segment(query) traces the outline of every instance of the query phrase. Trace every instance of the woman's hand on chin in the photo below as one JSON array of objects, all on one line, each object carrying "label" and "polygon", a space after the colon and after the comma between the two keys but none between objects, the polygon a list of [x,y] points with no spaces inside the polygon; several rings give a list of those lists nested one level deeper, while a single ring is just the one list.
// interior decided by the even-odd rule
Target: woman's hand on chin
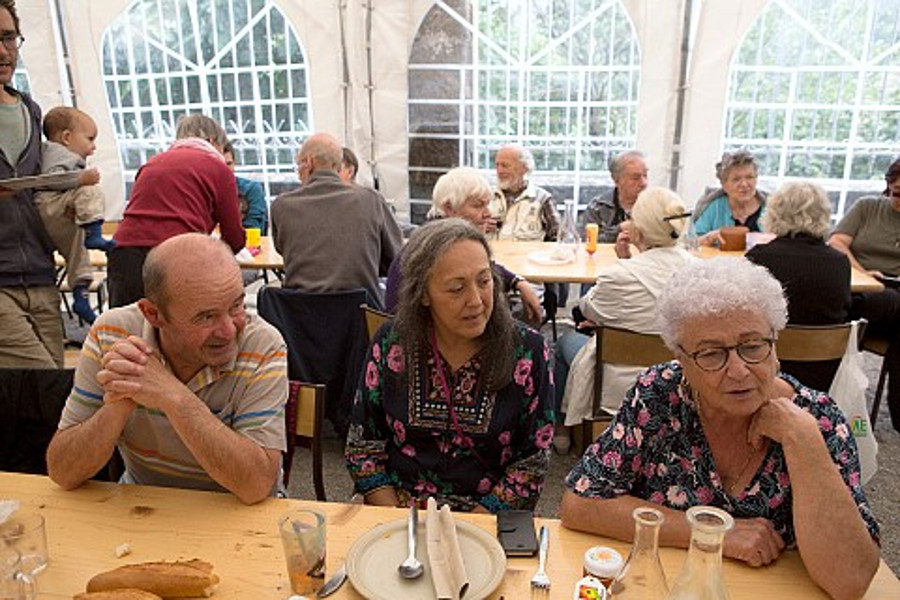
[{"label": "woman's hand on chin", "polygon": [[751,566],[756,567],[764,566],[775,561],[784,549],[785,544],[781,537],[775,530],[771,522],[763,518],[755,518],[751,519],[735,519],[733,529],[725,535],[723,549],[723,555],[744,562]]},{"label": "woman's hand on chin", "polygon": [[819,437],[818,425],[814,417],[808,412],[799,407],[788,397],[777,397],[770,399],[759,408],[753,416],[748,433],[748,442],[757,450],[762,448],[766,437],[785,446],[789,440],[813,434]]}]

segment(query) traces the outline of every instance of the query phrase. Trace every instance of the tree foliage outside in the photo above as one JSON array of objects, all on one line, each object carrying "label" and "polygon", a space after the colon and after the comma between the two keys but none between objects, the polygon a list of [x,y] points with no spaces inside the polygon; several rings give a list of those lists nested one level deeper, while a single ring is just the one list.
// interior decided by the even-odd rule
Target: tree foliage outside
[{"label": "tree foliage outside", "polygon": [[222,123],[235,147],[239,173],[262,180],[268,194],[275,193],[280,182],[293,178],[295,152],[312,130],[307,64],[295,32],[272,0],[137,0],[104,32],[102,44],[103,77],[128,188],[138,168],[153,155],[167,148],[173,139],[178,118],[186,114],[202,112]]},{"label": "tree foliage outside", "polygon": [[439,175],[457,165],[473,165],[492,173],[496,149],[510,142],[528,146],[535,155],[537,181],[551,186],[564,183],[562,193],[583,205],[608,181],[608,157],[635,144],[640,62],[639,49],[632,25],[619,0],[458,0],[438,3],[427,14],[416,35],[410,55],[408,120],[410,140],[410,193],[414,218],[421,217],[430,201],[430,190]]},{"label": "tree foliage outside", "polygon": [[900,0],[773,0],[744,39],[733,63],[726,108],[724,150],[745,147],[754,151],[761,163],[761,175],[772,184],[791,178],[814,179],[833,192],[836,213],[839,217],[861,193],[883,190],[883,173],[897,153],[900,126]]}]

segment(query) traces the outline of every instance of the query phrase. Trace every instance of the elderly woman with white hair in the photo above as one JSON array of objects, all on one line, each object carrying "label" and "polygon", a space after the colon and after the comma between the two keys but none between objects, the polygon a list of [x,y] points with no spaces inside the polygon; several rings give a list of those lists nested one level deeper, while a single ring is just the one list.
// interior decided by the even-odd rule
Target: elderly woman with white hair
[{"label": "elderly woman with white hair", "polygon": [[719,232],[722,227],[731,226],[745,226],[751,231],[760,232],[760,220],[765,209],[766,195],[757,189],[758,166],[754,155],[745,149],[723,154],[721,161],[716,164],[716,175],[721,184],[721,188],[715,189],[697,202],[694,211],[694,224],[699,244],[707,246],[717,246],[723,242]]},{"label": "elderly woman with white hair", "polygon": [[[748,259],[767,268],[783,286],[788,302],[789,323],[800,325],[833,325],[847,322],[850,318],[851,302],[851,268],[849,260],[843,253],[827,245],[826,240],[830,232],[831,205],[824,189],[812,182],[792,182],[785,184],[769,197],[763,221],[764,228],[778,237],[768,243],[756,245],[745,254]],[[829,390],[840,360],[819,362],[782,361],[781,370],[798,378],[806,386],[821,390]]]},{"label": "elderly woman with white hair", "polygon": [[773,342],[786,323],[786,304],[780,284],[765,269],[739,257],[693,261],[670,280],[659,300],[660,333],[677,360],[651,367],[640,376],[608,429],[591,445],[569,475],[560,513],[564,526],[625,540],[633,536],[631,513],[635,507],[652,504],[666,515],[658,539],[663,546],[688,547],[690,530],[684,510],[695,505],[715,505],[734,516],[735,526],[724,538],[724,555],[757,567],[774,562],[785,548],[796,546],[811,578],[834,598],[859,598],[865,592],[879,565],[879,530],[860,483],[860,467],[856,444],[845,417],[831,398],[804,386],[788,375],[780,375]]},{"label": "elderly woman with white hair", "polygon": [[[673,274],[694,258],[677,244],[685,219],[686,208],[678,195],[663,187],[650,187],[640,193],[631,210],[631,219],[625,222],[617,244],[620,261],[599,270],[595,285],[579,300],[579,308],[588,321],[582,321],[580,327],[602,323],[643,333],[659,333],[656,317],[656,302],[664,286]],[[563,336],[557,344],[555,373],[558,408],[565,412],[565,426],[572,427],[591,415],[596,354],[596,340],[575,330]],[[640,372],[640,368],[616,365],[604,365],[603,398],[614,400],[607,407],[615,410]],[[564,453],[569,447],[568,431],[558,427],[553,446]],[[639,252],[632,257],[629,248],[629,241]]]},{"label": "elderly woman with white hair", "polygon": [[[437,180],[432,192],[433,205],[428,214],[428,220],[457,217],[469,221],[484,233],[491,216],[489,205],[491,198],[491,188],[484,176],[476,169],[464,166],[451,169]],[[541,312],[540,301],[531,284],[494,261],[493,268],[500,279],[506,292],[516,292],[520,295],[525,313],[525,318],[530,324],[540,324]],[[395,258],[390,267],[386,281],[385,306],[387,311],[393,313],[396,307],[402,282],[401,262],[403,258],[402,250]]]}]

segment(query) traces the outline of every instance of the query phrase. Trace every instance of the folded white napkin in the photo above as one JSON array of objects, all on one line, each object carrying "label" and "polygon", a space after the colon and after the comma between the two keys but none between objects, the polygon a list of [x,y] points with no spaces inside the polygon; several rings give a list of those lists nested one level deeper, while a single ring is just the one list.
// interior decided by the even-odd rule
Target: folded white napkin
[{"label": "folded white napkin", "polygon": [[0,525],[4,522],[16,511],[20,508],[20,504],[18,500],[0,500]]},{"label": "folded white napkin", "polygon": [[464,596],[469,584],[460,550],[455,524],[449,508],[446,504],[438,511],[436,502],[433,498],[429,498],[427,504],[427,515],[426,519],[428,556],[434,588],[438,600],[458,600]]}]

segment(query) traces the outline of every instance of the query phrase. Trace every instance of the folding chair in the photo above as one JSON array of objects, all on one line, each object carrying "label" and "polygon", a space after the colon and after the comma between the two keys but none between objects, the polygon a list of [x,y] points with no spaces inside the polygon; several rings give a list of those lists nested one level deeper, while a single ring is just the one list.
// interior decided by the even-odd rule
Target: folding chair
[{"label": "folding chair", "polygon": [[[883,393],[884,392],[888,374],[886,361],[883,361],[880,370],[870,414],[870,422],[873,429],[875,426]],[[873,353],[883,358],[887,355],[890,345],[890,340],[882,338],[869,337],[861,341],[861,350]]]},{"label": "folding chair", "polygon": [[323,473],[322,427],[325,402],[325,386],[320,384],[312,384],[295,381],[290,381],[290,389],[285,411],[285,419],[287,439],[287,449],[283,457],[283,482],[286,488],[290,477],[296,445],[310,448],[312,456],[313,482],[317,501],[326,501]]},{"label": "folding chair", "polygon": [[595,330],[597,347],[592,418],[583,423],[582,433],[585,445],[601,433],[615,413],[603,406],[619,404],[623,398],[615,398],[605,404],[603,400],[603,382],[604,362],[622,366],[647,367],[672,360],[674,356],[658,334],[646,334],[611,326],[599,325]]}]

